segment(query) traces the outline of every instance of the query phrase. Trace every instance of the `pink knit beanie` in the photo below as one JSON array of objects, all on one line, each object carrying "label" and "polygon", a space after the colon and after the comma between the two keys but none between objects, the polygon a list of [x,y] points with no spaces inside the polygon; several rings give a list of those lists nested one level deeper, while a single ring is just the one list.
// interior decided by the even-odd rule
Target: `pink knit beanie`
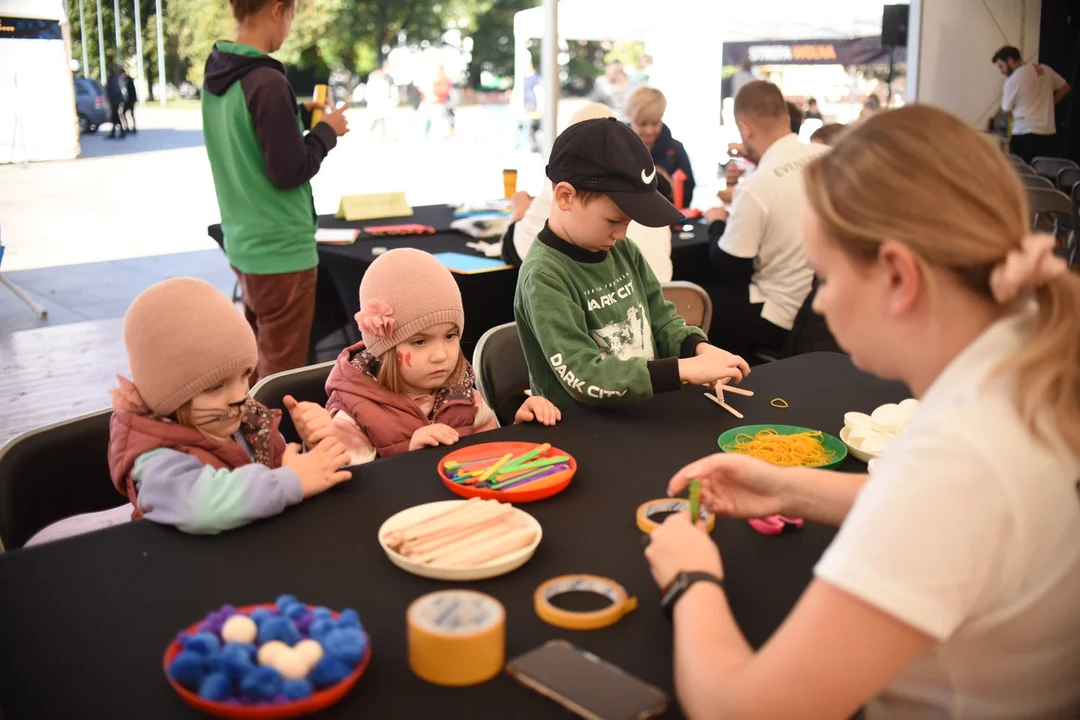
[{"label": "pink knit beanie", "polygon": [[461,333],[464,326],[464,315],[460,291],[450,271],[434,256],[418,249],[401,248],[392,250],[378,257],[365,272],[359,290],[361,310],[355,316],[367,350],[378,357],[415,334],[435,325],[448,322],[455,324]]},{"label": "pink knit beanie", "polygon": [[125,315],[124,336],[133,384],[121,378],[121,389],[113,392],[114,407],[137,412],[148,410],[159,416],[167,416],[200,393],[241,371],[254,368],[258,357],[256,339],[246,320],[227,298],[211,284],[195,278],[175,278],[158,283],[139,294]]}]

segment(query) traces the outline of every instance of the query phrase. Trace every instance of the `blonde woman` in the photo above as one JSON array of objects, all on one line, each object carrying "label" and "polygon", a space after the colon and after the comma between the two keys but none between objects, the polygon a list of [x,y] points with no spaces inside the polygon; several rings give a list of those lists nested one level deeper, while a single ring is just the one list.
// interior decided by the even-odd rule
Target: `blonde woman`
[{"label": "blonde woman", "polygon": [[[1003,156],[957,118],[933,107],[916,105],[877,115],[845,133],[836,147],[806,168],[805,246],[822,284],[814,304],[860,369],[905,382],[922,401],[916,416],[880,459],[873,477],[771,466],[745,456],[716,454],[685,467],[669,483],[673,494],[701,477],[705,505],[718,514],[743,518],[782,513],[840,527],[839,532],[815,569],[815,578],[780,629],[755,653],[733,620],[722,585],[723,566],[717,547],[683,515],[671,518],[653,534],[647,557],[674,613],[676,685],[688,718],[848,718],[863,704],[872,718],[1080,718],[1080,279],[1053,256],[1050,238],[1029,235],[1029,216],[1023,188]],[[689,570],[715,579],[698,582]]]},{"label": "blonde woman", "polygon": [[687,176],[684,187],[683,206],[689,208],[695,187],[694,177],[689,158],[682,143],[674,139],[670,130],[662,121],[666,108],[666,99],[661,91],[650,87],[641,87],[632,94],[626,104],[625,113],[631,127],[650,151],[655,166],[662,169],[673,177],[677,170],[682,170]]}]

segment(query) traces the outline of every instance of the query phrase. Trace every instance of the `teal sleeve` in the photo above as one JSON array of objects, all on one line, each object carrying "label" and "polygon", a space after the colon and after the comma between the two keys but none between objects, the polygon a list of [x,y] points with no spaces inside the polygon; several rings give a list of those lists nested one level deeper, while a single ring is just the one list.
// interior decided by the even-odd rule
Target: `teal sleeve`
[{"label": "teal sleeve", "polygon": [[675,306],[664,298],[662,287],[644,257],[636,246],[632,246],[633,261],[638,272],[640,286],[644,293],[648,304],[648,309],[655,343],[659,358],[677,358],[681,356],[683,345],[687,338],[696,335],[707,341],[707,334],[699,328],[687,325],[683,318],[679,315]]},{"label": "teal sleeve", "polygon": [[137,504],[144,517],[155,522],[171,525],[192,534],[212,534],[238,527],[258,519],[273,516],[303,499],[302,487],[295,471],[284,467],[274,470],[260,464],[252,463],[231,471],[202,464],[197,458],[172,449],[160,448],[142,454],[136,460],[132,473],[137,488]]},{"label": "teal sleeve", "polygon": [[556,278],[543,273],[533,272],[525,280],[522,294],[525,299],[523,307],[527,322],[543,353],[545,362],[560,379],[565,389],[575,401],[585,404],[600,404],[616,399],[640,399],[652,397],[654,390],[647,361],[643,358],[620,359],[614,356],[604,356],[595,341],[588,333],[585,311],[575,299],[574,291]]}]

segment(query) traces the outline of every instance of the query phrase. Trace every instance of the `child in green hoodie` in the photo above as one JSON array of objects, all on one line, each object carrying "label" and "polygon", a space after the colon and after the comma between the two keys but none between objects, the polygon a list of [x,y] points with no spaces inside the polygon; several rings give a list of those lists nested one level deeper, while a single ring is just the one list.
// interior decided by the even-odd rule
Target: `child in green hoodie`
[{"label": "child in green hoodie", "polygon": [[294,0],[229,0],[238,26],[236,42],[218,41],[206,63],[202,103],[203,129],[221,214],[226,253],[242,287],[246,316],[258,339],[259,364],[251,380],[306,364],[314,308],[317,265],[315,234],[317,223],[310,182],[337,139],[349,131],[344,110],[330,112],[305,136],[304,114],[319,106],[311,101],[299,107],[285,76],[284,65],[267,55],[279,49],[289,34],[296,8]]}]

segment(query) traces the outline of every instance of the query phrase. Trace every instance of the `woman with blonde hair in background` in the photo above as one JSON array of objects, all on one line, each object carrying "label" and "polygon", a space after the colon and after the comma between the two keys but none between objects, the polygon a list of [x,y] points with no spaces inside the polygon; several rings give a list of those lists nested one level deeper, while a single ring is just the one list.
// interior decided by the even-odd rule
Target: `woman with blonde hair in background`
[{"label": "woman with blonde hair in background", "polygon": [[835,148],[806,167],[805,244],[822,284],[814,305],[858,367],[883,378],[905,382],[922,403],[902,435],[883,452],[872,477],[808,469],[778,468],[742,455],[715,455],[686,466],[669,483],[673,494],[700,477],[706,507],[718,514],[746,519],[780,513],[841,528],[815,569],[815,577],[786,621],[756,653],[741,635],[727,604],[720,553],[703,529],[676,515],[654,532],[646,556],[674,614],[676,687],[688,718],[848,718],[865,703],[868,718],[1080,718],[1080,281],[1054,254],[1051,238],[1032,235],[1025,191],[1004,157],[957,117],[928,106],[915,105],[871,117],[845,133]]}]

